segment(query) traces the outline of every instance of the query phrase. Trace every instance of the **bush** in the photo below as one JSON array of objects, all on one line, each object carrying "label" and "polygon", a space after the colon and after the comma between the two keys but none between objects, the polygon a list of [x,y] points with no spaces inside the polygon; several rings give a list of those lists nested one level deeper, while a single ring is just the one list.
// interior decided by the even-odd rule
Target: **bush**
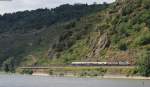
[{"label": "bush", "polygon": [[61,72],[60,74],[59,72],[59,76],[63,77],[65,74],[66,73]]},{"label": "bush", "polygon": [[74,22],[72,22],[65,26],[66,29],[70,29],[75,27],[76,25],[76,23]]},{"label": "bush", "polygon": [[125,43],[119,43],[118,45],[118,49],[123,50],[124,51],[128,49],[127,44]]},{"label": "bush", "polygon": [[150,17],[150,12],[145,11],[140,15],[139,15],[137,19],[139,22],[139,23],[146,22]]},{"label": "bush", "polygon": [[11,58],[13,57],[9,58],[3,63],[2,68],[5,72],[15,72],[15,66],[14,68],[13,58]]},{"label": "bush", "polygon": [[130,4],[127,6],[122,8],[122,15],[125,16],[133,12],[134,8],[134,6]]},{"label": "bush", "polygon": [[34,72],[30,69],[24,69],[22,72],[22,74],[30,74],[30,75]]},{"label": "bush", "polygon": [[150,7],[150,0],[142,0],[142,1],[144,8],[149,9]]},{"label": "bush", "polygon": [[122,36],[128,37],[130,32],[131,32],[131,27],[129,23],[127,22],[124,22],[120,23],[118,26],[117,24],[117,29],[118,33]]},{"label": "bush", "polygon": [[150,30],[150,17],[146,20],[146,24],[149,28]]},{"label": "bush", "polygon": [[141,26],[138,24],[137,24],[133,25],[134,32],[135,31],[139,32],[141,30]]},{"label": "bush", "polygon": [[80,77],[88,76],[88,73],[86,71],[82,71],[79,75],[80,75]]},{"label": "bush", "polygon": [[139,73],[143,76],[148,76],[146,77],[150,76],[150,52],[149,51],[145,51],[141,53],[138,63],[139,69],[138,67]]},{"label": "bush", "polygon": [[134,42],[138,45],[145,45],[150,44],[150,36],[149,32],[144,34],[143,34],[138,37],[135,41],[137,42]]},{"label": "bush", "polygon": [[98,76],[99,75],[103,76],[107,71],[107,69],[99,68],[96,70],[98,72]]},{"label": "bush", "polygon": [[113,35],[111,41],[114,45],[115,44],[119,42],[121,38],[119,35]]},{"label": "bush", "polygon": [[49,70],[49,75],[53,75],[54,74],[53,70]]},{"label": "bush", "polygon": [[138,68],[133,68],[135,69],[128,69],[127,74],[125,75],[130,76],[137,75],[138,73]]}]

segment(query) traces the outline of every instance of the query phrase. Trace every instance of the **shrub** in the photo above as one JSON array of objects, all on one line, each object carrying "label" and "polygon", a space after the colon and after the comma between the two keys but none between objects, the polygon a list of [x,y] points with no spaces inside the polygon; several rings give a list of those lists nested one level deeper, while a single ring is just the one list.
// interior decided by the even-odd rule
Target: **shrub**
[{"label": "shrub", "polygon": [[125,36],[125,37],[129,36],[130,31],[131,33],[130,27],[131,27],[129,23],[127,22],[123,22],[121,23],[117,26],[117,30],[119,34]]},{"label": "shrub", "polygon": [[149,32],[144,34],[143,34],[138,37],[135,41],[137,42],[134,42],[138,45],[145,45],[150,44],[150,36]]},{"label": "shrub", "polygon": [[76,26],[76,23],[74,22],[72,22],[65,26],[66,29],[70,29]]},{"label": "shrub", "polygon": [[124,51],[128,49],[128,48],[126,43],[122,43],[122,42],[118,44],[118,49],[119,49]]},{"label": "shrub", "polygon": [[142,0],[142,1],[144,8],[149,9],[150,7],[150,0]]},{"label": "shrub", "polygon": [[121,38],[119,35],[113,35],[111,41],[114,45],[115,44],[119,42]]},{"label": "shrub", "polygon": [[102,76],[107,72],[107,69],[99,68],[95,71],[98,71],[98,74]]},{"label": "shrub", "polygon": [[83,71],[79,74],[81,77],[88,76],[88,73],[86,71]]},{"label": "shrub", "polygon": [[49,75],[53,75],[54,74],[53,70],[49,70]]},{"label": "shrub", "polygon": [[130,4],[127,6],[122,8],[122,15],[125,16],[133,12],[134,8],[134,6]]},{"label": "shrub", "polygon": [[63,77],[65,75],[62,71],[60,74],[59,72],[59,76]]},{"label": "shrub", "polygon": [[146,25],[150,28],[150,16],[146,21]]},{"label": "shrub", "polygon": [[11,58],[13,57],[9,58],[3,63],[2,68],[5,72],[14,72],[15,71],[14,67],[15,69],[13,62],[13,58]]},{"label": "shrub", "polygon": [[138,73],[138,68],[133,68],[135,69],[127,69],[127,71],[126,75],[129,76],[137,75]]},{"label": "shrub", "polygon": [[22,72],[22,74],[30,74],[30,75],[34,72],[30,69],[24,69]]},{"label": "shrub", "polygon": [[141,26],[138,24],[137,24],[133,25],[134,32],[135,31],[139,32],[141,30]]},{"label": "shrub", "polygon": [[138,21],[140,22],[138,23],[146,22],[150,17],[150,12],[145,11],[140,15],[139,16]]},{"label": "shrub", "polygon": [[138,63],[139,67],[138,69],[140,74],[143,76],[150,76],[150,52],[149,51],[145,51],[141,53]]}]

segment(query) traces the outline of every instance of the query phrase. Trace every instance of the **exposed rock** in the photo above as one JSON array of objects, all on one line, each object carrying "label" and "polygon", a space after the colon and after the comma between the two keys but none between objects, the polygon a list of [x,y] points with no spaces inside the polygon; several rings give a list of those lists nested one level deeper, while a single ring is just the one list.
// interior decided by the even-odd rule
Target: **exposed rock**
[{"label": "exposed rock", "polygon": [[91,47],[92,51],[88,54],[88,58],[98,58],[100,56],[100,52],[105,49],[108,45],[109,44],[108,35],[107,33],[102,34],[98,33],[100,34],[96,37],[95,41],[93,41]]}]

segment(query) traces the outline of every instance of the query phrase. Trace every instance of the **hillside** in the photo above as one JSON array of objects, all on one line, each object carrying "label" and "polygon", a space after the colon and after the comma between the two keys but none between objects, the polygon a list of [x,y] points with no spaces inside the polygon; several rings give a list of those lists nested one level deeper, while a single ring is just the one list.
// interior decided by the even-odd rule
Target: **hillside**
[{"label": "hillside", "polygon": [[[77,4],[73,5],[65,4],[58,7],[51,9],[40,9],[29,11],[18,12],[14,13],[6,14],[0,16],[0,62],[0,66],[5,68],[9,70],[13,70],[21,63],[25,61],[23,60],[29,59],[28,56],[32,55],[34,60],[34,54],[39,54],[39,56],[36,56],[35,60],[47,60],[42,56],[44,55],[47,59],[48,57],[46,54],[48,50],[51,45],[56,42],[58,37],[59,38],[62,33],[66,31],[65,28],[66,28],[74,25],[71,25],[71,21],[73,21],[80,20],[80,16],[81,17],[95,13],[104,9],[107,7],[107,4],[104,5],[100,4],[86,5],[88,4]],[[29,64],[34,64],[35,62],[30,60]],[[45,54],[41,54],[39,52],[45,53]]]},{"label": "hillside", "polygon": [[77,25],[72,28],[69,28],[68,32],[64,33],[64,35],[60,37],[58,41],[51,47],[49,52],[49,56],[53,61],[57,61],[54,63],[58,63],[58,61],[61,63],[70,63],[73,61],[128,61],[132,64],[136,64],[137,60],[139,57],[140,53],[144,50],[149,50],[150,44],[150,14],[148,10],[149,10],[149,1],[147,0],[120,0],[112,4],[105,10],[101,12],[99,12],[91,16],[81,18],[81,20],[74,23]]},{"label": "hillside", "polygon": [[[32,12],[22,12],[6,15],[0,17],[1,21],[0,23],[7,24],[7,22],[3,23],[3,17],[9,20],[11,25],[2,27],[5,27],[1,34],[0,50],[1,54],[5,54],[1,57],[1,62],[4,68],[12,69],[12,67],[21,66],[47,66],[50,64],[69,64],[73,61],[128,61],[132,64],[136,64],[140,54],[144,51],[150,51],[150,11],[149,13],[150,7],[150,0],[117,0],[116,2],[108,5],[104,4],[105,5],[98,5],[91,7],[89,5],[90,9],[83,9],[88,11],[81,15],[77,12],[75,17],[72,12],[65,14],[59,19],[55,19],[55,21],[51,21],[52,23],[44,21],[49,18],[53,18],[55,17],[43,16],[48,13],[42,12],[37,10]],[[16,22],[10,22],[13,21],[8,19],[13,18],[19,13],[21,17],[23,13],[34,15],[34,12],[40,12],[42,17],[37,16],[37,18],[30,16],[26,16],[30,19],[25,23],[26,17],[21,18],[23,19],[17,23]],[[15,32],[12,27],[14,26],[19,28],[15,28]],[[35,19],[30,21],[31,18]],[[54,16],[58,14],[56,12]],[[59,7],[55,9],[62,8]],[[79,11],[83,12],[82,10]],[[58,15],[59,18],[59,12]],[[5,51],[2,50],[5,49]]]}]

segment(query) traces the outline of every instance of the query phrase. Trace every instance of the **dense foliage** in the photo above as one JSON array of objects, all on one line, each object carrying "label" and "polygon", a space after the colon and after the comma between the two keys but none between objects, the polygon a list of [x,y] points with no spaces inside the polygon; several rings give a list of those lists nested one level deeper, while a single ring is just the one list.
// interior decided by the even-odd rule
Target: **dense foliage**
[{"label": "dense foliage", "polygon": [[0,16],[0,33],[7,32],[11,32],[15,33],[16,32],[21,33],[32,32],[34,30],[38,30],[44,28],[42,27],[47,27],[51,25],[59,22],[63,22],[68,21],[74,19],[76,19],[89,14],[95,12],[96,12],[100,10],[105,8],[107,6],[95,4],[91,5],[83,4],[77,4],[73,5],[65,4],[58,7],[57,7],[53,9],[39,9],[31,11],[16,12],[16,13],[9,14],[5,14],[2,16]]},{"label": "dense foliage", "polygon": [[[33,53],[34,52],[38,54],[39,50],[40,51],[48,50],[52,43],[57,40],[58,37],[64,32],[64,37],[60,37],[60,41],[64,40],[67,36],[66,37],[67,33],[65,29],[68,29],[76,26],[75,22],[69,22],[75,20],[80,20],[80,16],[81,17],[95,13],[104,9],[107,7],[107,4],[103,5],[104,4],[95,4],[91,5],[83,4],[77,4],[73,5],[65,4],[58,7],[51,9],[39,9],[30,11],[26,11],[13,13],[9,13],[2,15],[0,15],[0,66],[2,66],[2,69],[6,71],[14,71],[17,65],[18,65],[22,62],[20,61],[24,61],[27,59],[25,57]],[[60,48],[63,44],[61,41],[59,48],[58,45],[56,50],[60,50],[66,48],[72,44],[73,42],[70,40],[66,40],[66,47]],[[30,58],[33,59],[35,58]]]},{"label": "dense foliage", "polygon": [[[73,61],[127,61],[130,63],[135,65],[140,53],[142,53],[142,50],[150,50],[150,7],[149,0],[118,0],[114,3],[110,4],[96,5],[97,4],[91,5],[84,5],[80,4],[74,5],[63,5],[54,9],[48,10],[50,9],[40,9],[32,11],[27,11],[10,14],[6,14],[0,17],[0,33],[1,31],[0,38],[0,63],[2,67],[3,65],[5,71],[14,71],[10,69],[12,69],[19,65],[22,66],[46,66],[50,64],[69,64]],[[145,63],[150,54],[144,53],[141,58],[143,62],[138,64],[143,68],[141,68],[142,74],[148,76],[149,74],[149,68],[147,63]]]},{"label": "dense foliage", "polygon": [[139,61],[138,59],[139,63],[138,61],[139,67],[139,71],[141,75],[146,76],[150,76],[150,52],[148,51],[144,51],[143,53],[142,51]]}]

